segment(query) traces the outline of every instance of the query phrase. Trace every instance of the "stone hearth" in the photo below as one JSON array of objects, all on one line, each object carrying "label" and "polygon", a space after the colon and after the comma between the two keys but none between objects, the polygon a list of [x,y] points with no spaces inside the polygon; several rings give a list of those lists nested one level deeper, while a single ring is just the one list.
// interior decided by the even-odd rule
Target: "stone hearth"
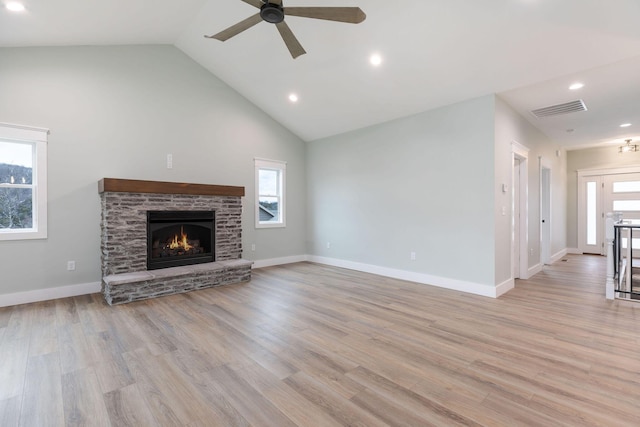
[{"label": "stone hearth", "polygon": [[[103,178],[99,183],[102,210],[101,233],[102,273],[102,291],[107,302],[112,305],[215,286],[241,282],[250,280],[252,262],[241,259],[242,249],[242,226],[241,222],[243,187],[236,187]],[[146,225],[147,211],[158,211],[163,210],[215,210],[215,262],[149,271],[146,270],[147,249],[147,232]]]}]

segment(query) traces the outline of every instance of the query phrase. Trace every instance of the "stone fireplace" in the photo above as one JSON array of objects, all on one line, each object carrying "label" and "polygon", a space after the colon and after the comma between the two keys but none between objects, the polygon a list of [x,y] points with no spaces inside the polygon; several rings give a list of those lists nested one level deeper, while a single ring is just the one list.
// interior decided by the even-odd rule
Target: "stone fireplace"
[{"label": "stone fireplace", "polygon": [[101,227],[102,291],[108,304],[117,304],[210,287],[250,280],[252,262],[241,259],[242,249],[242,229],[241,218],[244,187],[237,187],[104,178],[99,183],[102,214]]}]

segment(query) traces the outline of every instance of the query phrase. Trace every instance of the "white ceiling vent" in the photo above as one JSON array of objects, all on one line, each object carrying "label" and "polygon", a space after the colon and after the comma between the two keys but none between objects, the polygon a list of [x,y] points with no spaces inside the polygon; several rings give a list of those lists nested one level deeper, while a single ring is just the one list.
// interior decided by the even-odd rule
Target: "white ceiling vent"
[{"label": "white ceiling vent", "polygon": [[543,118],[572,113],[576,112],[587,111],[587,108],[583,100],[578,100],[556,105],[555,105],[534,110],[530,111],[534,116],[538,118]]}]

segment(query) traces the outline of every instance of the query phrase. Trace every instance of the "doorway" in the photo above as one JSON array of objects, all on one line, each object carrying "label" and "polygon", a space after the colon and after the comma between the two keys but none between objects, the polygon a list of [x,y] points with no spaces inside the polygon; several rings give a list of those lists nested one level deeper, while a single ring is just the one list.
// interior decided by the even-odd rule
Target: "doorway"
[{"label": "doorway", "polygon": [[[636,220],[640,219],[640,168],[623,168],[617,169],[586,171],[578,171],[578,250],[583,253],[604,255],[604,227],[606,212],[621,212],[624,219]],[[640,241],[634,240],[633,248],[640,247]],[[625,248],[627,243],[622,241]]]},{"label": "doorway", "polygon": [[540,157],[540,222],[541,220],[540,230],[541,261],[543,265],[547,265],[551,264],[551,235],[552,231],[551,216],[551,168],[547,161],[542,157]]},{"label": "doorway", "polygon": [[514,158],[513,169],[513,249],[513,278],[520,278],[520,238],[521,234],[520,223],[520,193],[519,189],[520,185],[520,176],[521,160],[518,158]]},{"label": "doorway", "polygon": [[512,248],[512,275],[514,279],[528,279],[529,275],[528,266],[529,262],[528,253],[528,157],[529,149],[515,141],[512,141]]}]

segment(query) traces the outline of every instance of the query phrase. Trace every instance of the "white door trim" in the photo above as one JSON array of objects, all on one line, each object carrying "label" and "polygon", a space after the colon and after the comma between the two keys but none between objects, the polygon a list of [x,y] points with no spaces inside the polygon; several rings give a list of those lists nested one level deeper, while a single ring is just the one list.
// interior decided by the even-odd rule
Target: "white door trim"
[{"label": "white door trim", "polygon": [[635,167],[628,167],[616,168],[612,167],[610,168],[588,169],[581,169],[577,170],[578,177],[600,175],[622,174],[629,173],[640,173],[640,167]]},{"label": "white door trim", "polygon": [[[519,270],[519,278],[524,279],[529,279],[528,256],[528,248],[529,244],[528,227],[528,165],[529,149],[525,146],[516,141],[511,141],[512,157],[512,191],[519,191],[520,210],[519,222],[520,236],[519,240],[520,244],[519,253],[520,257]],[[514,263],[514,251],[519,249],[514,247],[515,218],[515,209],[512,209],[512,235],[511,244],[512,242],[511,258],[512,272]],[[513,183],[514,163],[517,158],[520,162],[519,172],[520,172],[519,188],[514,188]]]}]

